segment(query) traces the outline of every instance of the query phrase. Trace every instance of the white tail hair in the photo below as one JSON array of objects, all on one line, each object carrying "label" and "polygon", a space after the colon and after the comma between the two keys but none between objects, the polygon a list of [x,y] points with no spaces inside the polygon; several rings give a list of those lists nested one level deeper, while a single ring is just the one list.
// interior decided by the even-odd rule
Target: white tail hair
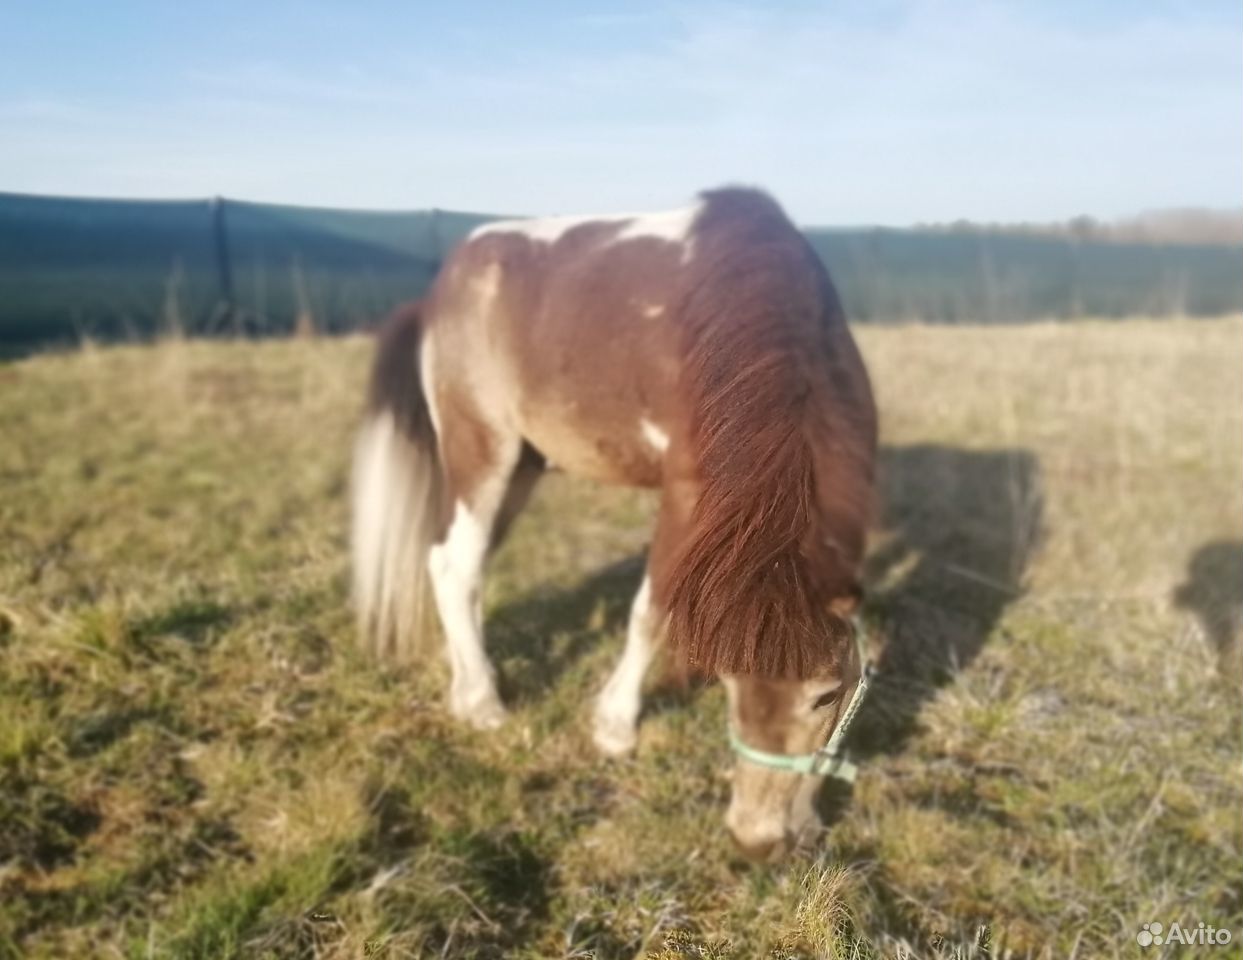
[{"label": "white tail hair", "polygon": [[435,436],[420,382],[418,317],[416,309],[408,308],[396,314],[380,337],[371,382],[369,412],[355,444],[352,485],[352,541],[354,596],[357,612],[359,640],[363,647],[381,657],[406,660],[419,651],[428,620],[427,555],[439,532],[443,482]]}]

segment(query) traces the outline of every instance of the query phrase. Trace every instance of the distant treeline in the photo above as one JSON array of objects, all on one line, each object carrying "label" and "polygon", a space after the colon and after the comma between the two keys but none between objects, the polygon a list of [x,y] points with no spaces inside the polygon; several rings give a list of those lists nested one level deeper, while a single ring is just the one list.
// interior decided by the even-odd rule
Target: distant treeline
[{"label": "distant treeline", "polygon": [[[435,210],[397,213],[300,208],[222,200],[163,202],[69,199],[0,194],[0,349],[56,339],[146,337],[163,332],[207,334],[280,333],[295,330],[344,331],[371,323],[400,301],[421,295],[448,251],[474,227],[492,217]],[[983,228],[954,225],[947,228],[893,229],[809,229],[806,236],[832,272],[850,317],[856,321],[1009,322],[1047,318],[1206,315],[1243,311],[1243,247],[1179,242],[1120,242],[1089,231]]]},{"label": "distant treeline", "polygon": [[1109,221],[1102,221],[1085,215],[1058,222],[1027,222],[1000,224],[983,224],[962,220],[947,224],[920,225],[916,228],[942,232],[1004,232],[1064,237],[1076,240],[1118,243],[1243,246],[1243,209],[1173,208],[1146,212],[1135,216]]}]

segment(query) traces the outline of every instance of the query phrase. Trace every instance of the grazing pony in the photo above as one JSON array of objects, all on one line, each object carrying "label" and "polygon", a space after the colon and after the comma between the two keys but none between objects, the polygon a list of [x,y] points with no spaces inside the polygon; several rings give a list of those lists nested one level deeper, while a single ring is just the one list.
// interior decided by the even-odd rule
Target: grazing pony
[{"label": "grazing pony", "polygon": [[397,310],[379,335],[366,416],[355,451],[353,549],[360,633],[379,654],[401,656],[414,642],[429,576],[453,672],[448,704],[455,715],[479,728],[494,728],[506,718],[484,643],[481,598],[484,563],[544,470],[556,468],[607,483],[660,488],[659,514],[644,579],[633,602],[624,653],[595,704],[594,741],[602,752],[619,756],[635,748],[642,680],[663,633],[675,658],[696,673],[721,676],[728,693],[732,738],[739,755],[727,825],[744,852],[761,859],[779,855],[815,819],[812,802],[821,775],[841,760],[836,745],[865,685],[852,619],[861,601],[860,568],[873,483],[877,418],[867,375],[825,268],[774,200],[753,189],[707,191],[686,209],[653,214],[502,221],[478,228],[449,257],[424,301]]}]

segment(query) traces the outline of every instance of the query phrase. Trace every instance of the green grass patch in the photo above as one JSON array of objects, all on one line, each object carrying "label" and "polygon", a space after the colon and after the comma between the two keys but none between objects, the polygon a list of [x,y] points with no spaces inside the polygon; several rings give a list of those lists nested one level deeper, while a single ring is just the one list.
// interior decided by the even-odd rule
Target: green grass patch
[{"label": "green grass patch", "polygon": [[1008,955],[1130,957],[1142,922],[1206,921],[1243,935],[1240,893],[1243,709],[1235,666],[1243,544],[1243,411],[1219,401],[1236,389],[1238,321],[1007,329],[867,330],[860,336],[881,400],[883,502],[868,563],[869,619],[886,667],[851,739],[864,767],[854,788],[832,785],[821,798],[828,828],[817,843],[777,868],[741,861],[723,830],[730,764],[720,689],[652,689],[634,759],[603,761],[589,741],[591,700],[617,657],[655,506],[653,496],[549,476],[494,561],[485,596],[489,641],[513,717],[488,737],[459,727],[443,708],[446,674],[438,654],[401,668],[370,663],[355,650],[347,592],[347,463],[369,347],[363,340],[165,344],[40,356],[0,366],[0,957],[316,957],[926,957]]}]

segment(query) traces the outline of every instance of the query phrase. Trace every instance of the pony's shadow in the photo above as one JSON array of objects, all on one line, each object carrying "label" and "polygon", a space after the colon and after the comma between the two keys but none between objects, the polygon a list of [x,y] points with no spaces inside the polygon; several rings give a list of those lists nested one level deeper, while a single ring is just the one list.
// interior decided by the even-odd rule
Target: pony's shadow
[{"label": "pony's shadow", "polygon": [[1243,541],[1223,541],[1210,542],[1198,549],[1189,561],[1186,580],[1174,590],[1173,599],[1176,606],[1194,613],[1217,661],[1220,674],[1225,679],[1243,680]]},{"label": "pony's shadow", "polygon": [[[1026,449],[972,450],[933,445],[883,448],[879,464],[882,521],[865,565],[868,621],[879,647],[880,674],[851,734],[852,751],[861,758],[900,751],[918,727],[920,710],[939,688],[972,662],[994,633],[1006,607],[1022,593],[1025,570],[1041,536],[1043,511],[1042,485],[1038,459]],[[848,800],[849,790],[830,783],[821,798],[822,811],[830,818]]]},{"label": "pony's shadow", "polygon": [[642,579],[646,554],[636,553],[602,567],[571,588],[539,587],[488,612],[488,648],[500,668],[502,695],[508,704],[524,704],[545,696],[580,659],[626,623],[632,601]]}]

